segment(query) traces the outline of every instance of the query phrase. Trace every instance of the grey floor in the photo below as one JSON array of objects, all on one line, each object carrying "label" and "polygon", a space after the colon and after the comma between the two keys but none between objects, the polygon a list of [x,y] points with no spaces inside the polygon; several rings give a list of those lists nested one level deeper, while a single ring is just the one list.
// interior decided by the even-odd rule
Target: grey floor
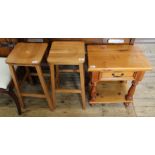
[{"label": "grey floor", "polygon": [[[87,108],[86,110],[82,110],[81,105],[81,97],[77,94],[58,94],[57,97],[57,107],[52,113],[49,109],[47,105],[47,102],[43,99],[25,98],[26,109],[23,110],[23,112],[22,116],[32,117],[39,116],[55,116],[59,117],[64,116],[76,116],[74,117],[91,116],[95,117],[102,116],[115,116],[119,117],[142,116],[155,116],[155,44],[136,44],[142,48],[144,52],[144,53],[148,58],[153,66],[153,70],[151,72],[147,72],[142,82],[138,85],[134,98],[134,108],[132,105],[127,109],[126,110],[122,103],[98,105],[96,105],[92,107],[88,104],[88,100],[87,103]],[[4,95],[0,95],[0,116],[18,116],[16,112],[16,110],[15,106],[13,102],[8,96]],[[78,76],[76,75],[77,76],[69,75],[71,76],[64,75],[63,81],[62,79],[60,83],[64,86],[69,87],[78,87]],[[42,91],[39,84],[36,85],[32,87],[32,86],[26,83],[25,84],[22,88],[28,91],[35,91],[40,92]],[[87,97],[88,99],[88,95],[87,93]],[[75,82],[70,82],[73,81]]]}]

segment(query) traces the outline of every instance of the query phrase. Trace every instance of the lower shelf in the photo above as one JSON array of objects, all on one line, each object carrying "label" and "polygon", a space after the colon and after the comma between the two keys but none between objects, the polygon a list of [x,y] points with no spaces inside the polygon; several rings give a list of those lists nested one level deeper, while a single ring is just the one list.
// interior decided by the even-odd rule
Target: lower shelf
[{"label": "lower shelf", "polygon": [[101,104],[106,103],[123,103],[126,102],[124,103],[134,102],[131,100],[127,100],[126,101],[125,96],[127,93],[127,81],[111,81],[109,82],[105,81],[103,82],[99,82],[97,85],[97,95],[95,101],[91,101],[88,103],[92,104],[101,103]]}]

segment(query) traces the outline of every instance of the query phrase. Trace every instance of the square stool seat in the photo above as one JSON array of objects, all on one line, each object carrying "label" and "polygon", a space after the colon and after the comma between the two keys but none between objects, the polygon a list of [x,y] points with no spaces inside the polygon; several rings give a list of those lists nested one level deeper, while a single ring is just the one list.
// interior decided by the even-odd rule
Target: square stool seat
[{"label": "square stool seat", "polygon": [[76,42],[70,41],[69,43],[69,41],[67,42],[57,41],[52,43],[52,46],[49,53],[48,60],[47,58],[48,63],[53,64],[72,65],[76,65],[77,63],[77,65],[85,62],[85,47],[83,42]]},{"label": "square stool seat", "polygon": [[28,65],[36,64],[40,64],[45,53],[47,46],[47,44],[45,43],[18,43],[15,47],[10,54],[7,59],[7,63],[11,64]]},{"label": "square stool seat", "polygon": [[68,51],[69,53],[73,52],[71,53],[85,53],[85,46],[84,42],[80,41],[54,41],[52,44],[51,50],[53,50],[55,52],[63,51],[66,52]]},{"label": "square stool seat", "polygon": [[0,88],[7,89],[8,86],[10,82],[11,78],[11,76],[8,64],[6,64],[5,60],[6,62],[6,58],[0,57]]},{"label": "square stool seat", "polygon": [[85,54],[81,53],[66,53],[60,52],[54,53],[52,50],[49,54],[49,56],[47,60],[50,64],[57,64],[62,65],[60,64],[65,65],[74,65],[78,64],[77,65],[85,62]]}]

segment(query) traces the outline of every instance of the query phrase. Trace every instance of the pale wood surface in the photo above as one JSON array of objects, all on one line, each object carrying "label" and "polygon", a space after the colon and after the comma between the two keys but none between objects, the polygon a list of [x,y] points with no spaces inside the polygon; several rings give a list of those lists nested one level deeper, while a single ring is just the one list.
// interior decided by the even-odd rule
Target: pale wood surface
[{"label": "pale wood surface", "polygon": [[85,46],[84,42],[80,41],[55,41],[52,43],[51,50],[55,50],[55,52],[61,52],[59,51],[63,52],[64,50],[64,52],[68,51],[66,52],[81,53],[85,53]]},{"label": "pale wood surface", "polygon": [[77,65],[81,63],[84,63],[85,59],[85,55],[81,53],[75,53],[77,54],[73,53],[50,53],[48,58],[48,62],[49,64],[53,64],[68,65]]},{"label": "pale wood surface", "polygon": [[[81,117],[83,116],[86,117],[90,116],[95,117],[111,117],[111,116],[115,117],[140,116],[155,116],[155,61],[155,45],[153,44],[140,44],[139,47],[143,50],[143,54],[147,56],[153,67],[153,69],[151,72],[147,72],[144,77],[143,81],[138,85],[137,90],[135,93],[134,99],[134,103],[136,114],[135,113],[133,107],[130,107],[130,113],[128,114],[122,103],[114,104],[102,104],[104,105],[99,104],[92,107],[88,105],[88,101],[86,101],[86,103],[87,109],[83,111],[80,104],[80,99],[81,99],[79,94],[57,94],[56,99],[57,97],[57,109],[56,109],[52,112],[47,108],[47,104],[45,100],[41,99],[38,99],[26,98],[24,102],[28,108],[24,111],[23,116],[49,116],[54,117],[52,116],[65,117],[72,117],[70,116]],[[3,95],[0,95],[0,116],[18,116],[16,113],[16,108],[14,104],[11,99],[7,96]],[[62,74],[61,75],[61,85],[65,86],[66,87],[71,87],[78,88],[76,87],[78,86],[71,82],[75,79],[77,85],[79,77],[76,76],[79,74],[72,74],[64,73]],[[39,84],[34,86],[28,85],[26,82],[23,86],[23,90],[24,88],[30,92],[36,91],[41,94],[42,90]],[[67,79],[65,78],[69,79],[66,81],[62,79]]]},{"label": "pale wood surface", "polygon": [[145,56],[143,54],[142,50],[136,46],[128,45],[91,45],[89,46],[88,47],[88,59],[89,67],[88,71],[106,71],[110,70],[115,71],[140,71],[151,70],[151,66],[149,62]]},{"label": "pale wood surface", "polygon": [[100,103],[100,104],[107,103],[105,104],[110,103],[110,104],[113,103],[120,103],[127,102],[132,102],[132,100],[128,100],[128,101],[125,99],[125,95],[127,94],[127,83],[126,81],[122,82],[118,81],[115,82],[112,81],[108,82],[99,82],[97,85],[97,96],[94,102],[92,101],[90,101],[91,104],[95,104]]},{"label": "pale wood surface", "polygon": [[47,43],[18,43],[12,51],[8,57],[6,61],[7,63],[12,64],[28,65],[35,64],[40,64],[45,53],[46,49],[48,45]]},{"label": "pale wood surface", "polygon": [[73,41],[61,42],[57,41],[59,42],[53,42],[49,53],[48,60],[47,58],[48,63],[53,64],[58,64],[62,65],[60,64],[66,65],[64,64],[73,65],[84,63],[85,59],[85,49],[84,42],[77,42]]},{"label": "pale wood surface", "polygon": [[122,81],[129,80],[133,80],[134,78],[134,72],[120,71],[104,71],[106,72],[101,72],[100,75],[100,77],[99,77],[101,81],[111,81],[109,80],[114,81],[116,81],[121,80],[119,81],[124,80]]}]

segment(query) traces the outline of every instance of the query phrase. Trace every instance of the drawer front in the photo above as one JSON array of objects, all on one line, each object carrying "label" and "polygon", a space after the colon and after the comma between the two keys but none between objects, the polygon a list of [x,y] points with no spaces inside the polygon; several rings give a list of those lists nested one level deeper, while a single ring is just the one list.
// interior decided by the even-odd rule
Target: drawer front
[{"label": "drawer front", "polygon": [[117,80],[130,80],[131,79],[132,80],[134,76],[134,72],[120,71],[104,71],[106,72],[101,72],[100,75],[100,80],[112,80],[110,79]]}]

